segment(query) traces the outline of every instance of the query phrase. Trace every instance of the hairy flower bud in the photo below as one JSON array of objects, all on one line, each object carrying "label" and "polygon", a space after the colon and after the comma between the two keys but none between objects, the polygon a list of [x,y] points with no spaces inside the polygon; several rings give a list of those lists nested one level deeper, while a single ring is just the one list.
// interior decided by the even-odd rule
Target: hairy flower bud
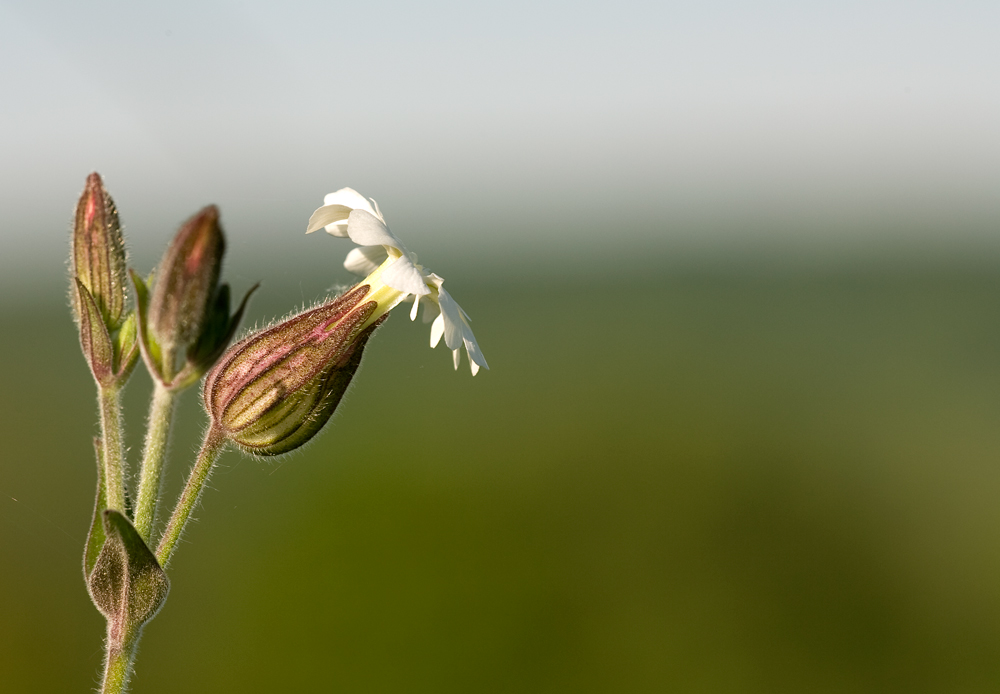
[{"label": "hairy flower bud", "polygon": [[[178,232],[165,254],[154,277],[152,290],[133,270],[132,277],[136,289],[140,328],[139,335],[144,358],[152,375],[168,388],[179,390],[195,382],[218,358],[233,336],[250,295],[257,287],[251,288],[235,312],[230,316],[230,288],[219,282],[225,242],[219,222],[219,210],[209,205],[185,223]],[[178,355],[187,360],[178,371]]]},{"label": "hairy flower bud", "polygon": [[211,303],[217,293],[225,242],[219,222],[219,212],[215,206],[208,206],[185,223],[178,232],[164,256],[158,270],[149,305],[148,326],[161,347],[189,345],[197,339],[206,320]]},{"label": "hairy flower bud", "polygon": [[101,388],[120,388],[128,379],[137,360],[138,352],[135,313],[126,310],[125,269],[125,250],[116,207],[97,173],[88,176],[85,188],[77,204],[72,238],[70,296],[84,354],[93,375]]},{"label": "hairy flower bud", "polygon": [[324,305],[304,312],[268,329],[250,336],[232,347],[209,373],[204,386],[204,403],[214,426],[245,451],[261,455],[276,455],[292,450],[312,438],[330,418],[359,367],[365,343],[384,316],[376,316],[377,301],[366,300],[370,287],[361,284]]},{"label": "hairy flower bud", "polygon": [[[94,300],[103,322],[109,331],[117,329],[124,320],[126,300],[125,282],[126,262],[124,245],[117,210],[111,196],[105,191],[100,176],[95,172],[88,176],[85,188],[77,204],[72,242],[72,272]],[[70,290],[78,321],[82,311],[74,285]]]}]

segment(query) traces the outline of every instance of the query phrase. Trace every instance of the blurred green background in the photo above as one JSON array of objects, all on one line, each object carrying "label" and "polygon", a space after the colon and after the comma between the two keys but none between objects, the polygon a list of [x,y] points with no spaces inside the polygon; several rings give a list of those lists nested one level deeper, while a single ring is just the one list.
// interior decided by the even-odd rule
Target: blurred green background
[{"label": "blurred green background", "polygon": [[[555,692],[993,691],[1000,685],[1000,320],[1000,266],[940,262],[801,270],[701,265],[623,281],[607,270],[566,277],[448,278],[454,294],[468,311],[492,369],[471,379],[465,367],[453,373],[447,353],[426,348],[426,327],[395,314],[369,345],[361,373],[333,421],[305,451],[274,461],[225,454],[171,568],[172,590],[163,612],[145,629],[134,691]],[[101,659],[102,620],[86,598],[79,567],[95,479],[89,438],[96,432],[93,392],[61,294],[53,289],[47,299],[3,310],[2,360],[8,365],[0,411],[4,465],[0,467],[0,592],[0,671],[4,691],[85,691],[94,685]],[[167,477],[176,491],[196,449],[204,418],[192,393],[184,401]],[[325,287],[318,277],[264,288],[253,308],[254,320],[273,316]],[[140,369],[129,386],[127,423],[132,460],[138,455],[149,381]]]}]

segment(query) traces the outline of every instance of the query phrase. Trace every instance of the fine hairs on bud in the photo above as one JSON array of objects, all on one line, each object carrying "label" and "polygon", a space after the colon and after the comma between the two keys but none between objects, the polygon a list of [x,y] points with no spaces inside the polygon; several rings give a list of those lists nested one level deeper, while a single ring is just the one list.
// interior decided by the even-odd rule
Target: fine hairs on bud
[{"label": "fine hairs on bud", "polygon": [[70,264],[70,300],[79,332],[81,347],[95,380],[104,388],[119,388],[127,381],[138,358],[135,314],[127,308],[126,275],[126,252],[117,209],[97,173],[91,173],[88,178],[75,210],[71,241]]},{"label": "fine hairs on bud", "polygon": [[373,323],[368,320],[376,308],[375,302],[365,300],[369,287],[361,285],[334,299],[248,336],[228,350],[205,378],[204,403],[213,423],[231,441],[245,451],[267,456],[288,452],[310,440],[329,420],[359,367],[364,346],[380,319]]},{"label": "fine hairs on bud", "polygon": [[183,225],[167,250],[159,266],[149,305],[149,326],[161,345],[187,345],[197,338],[207,317],[212,300],[217,292],[223,257],[226,245],[220,224],[218,208],[212,205],[203,209]]},{"label": "fine hairs on bud", "polygon": [[[71,239],[71,273],[90,293],[109,331],[117,329],[123,320],[126,306],[126,251],[117,208],[98,174],[92,172],[87,179],[84,190],[77,203]],[[81,316],[77,294],[71,291],[71,299],[77,319]]]}]

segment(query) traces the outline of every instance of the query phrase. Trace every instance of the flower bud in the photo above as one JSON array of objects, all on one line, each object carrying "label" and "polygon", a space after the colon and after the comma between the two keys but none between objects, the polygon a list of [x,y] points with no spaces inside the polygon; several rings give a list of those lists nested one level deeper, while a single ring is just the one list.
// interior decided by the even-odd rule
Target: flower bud
[{"label": "flower bud", "polygon": [[[124,319],[126,302],[125,281],[126,262],[124,244],[116,207],[111,197],[104,189],[100,176],[95,172],[88,176],[85,188],[77,204],[72,242],[72,271],[74,276],[93,298],[103,322],[109,331],[113,331],[119,327]],[[74,283],[71,291],[76,318],[80,319],[82,310]]]},{"label": "flower bud", "polygon": [[219,212],[215,206],[208,206],[185,223],[178,232],[164,256],[158,269],[149,305],[147,325],[156,340],[165,351],[172,352],[175,347],[189,345],[198,338],[217,292],[225,243],[219,223]]},{"label": "flower bud", "polygon": [[[133,270],[132,278],[137,294],[139,336],[143,356],[152,375],[169,389],[180,390],[196,382],[219,357],[234,335],[250,295],[257,289],[256,285],[247,292],[237,310],[230,316],[230,290],[227,284],[218,284],[226,243],[219,224],[219,212],[215,206],[208,206],[182,226],[166,252],[154,277],[152,287]],[[178,371],[178,355],[187,358]]]},{"label": "flower bud", "polygon": [[127,381],[137,360],[138,352],[135,313],[126,310],[125,271],[125,250],[116,207],[104,188],[100,176],[94,172],[89,177],[76,209],[72,239],[71,259],[72,271],[70,294],[83,352],[93,375],[102,388],[120,387]]},{"label": "flower bud", "polygon": [[365,299],[370,287],[362,284],[326,304],[304,312],[271,328],[250,336],[228,350],[207,376],[204,388],[204,403],[214,426],[245,451],[261,455],[276,455],[290,451],[312,438],[329,420],[360,364],[364,345],[384,316],[372,319],[378,303]]}]

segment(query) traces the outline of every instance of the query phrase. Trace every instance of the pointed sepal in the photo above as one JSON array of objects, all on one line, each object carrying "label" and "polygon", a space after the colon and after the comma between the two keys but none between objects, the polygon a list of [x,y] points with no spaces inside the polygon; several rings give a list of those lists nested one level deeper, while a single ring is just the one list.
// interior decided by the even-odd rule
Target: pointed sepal
[{"label": "pointed sepal", "polygon": [[217,362],[231,342],[240,324],[250,296],[261,286],[257,283],[247,291],[236,311],[230,316],[230,290],[227,284],[221,285],[205,327],[198,341],[189,348],[187,355],[187,362],[184,368],[174,381],[172,387],[179,390],[194,384]]},{"label": "pointed sepal", "polygon": [[169,592],[169,580],[153,554],[128,519],[116,510],[108,509],[101,513],[106,539],[87,578],[88,590],[95,605],[108,621],[112,633],[125,634],[151,620],[162,606]]},{"label": "pointed sepal", "polygon": [[163,384],[165,380],[163,374],[162,361],[163,357],[161,348],[152,332],[148,327],[148,310],[150,294],[150,285],[153,279],[152,274],[148,280],[144,280],[134,269],[130,269],[129,274],[136,292],[136,326],[137,340],[140,352],[151,376]]},{"label": "pointed sepal", "polygon": [[97,462],[98,482],[93,516],[85,547],[83,566],[85,580],[89,583],[89,578],[97,561],[100,552],[106,541],[106,535],[103,523],[103,513],[107,507],[106,489],[104,483],[104,464],[102,451],[101,438],[94,437],[94,444]]},{"label": "pointed sepal", "polygon": [[111,386],[114,381],[114,348],[100,311],[89,291],[80,280],[73,278],[79,310],[79,330],[82,350],[96,380],[101,386]]},{"label": "pointed sepal", "polygon": [[218,349],[218,345],[225,337],[229,322],[230,313],[231,293],[229,285],[225,283],[220,285],[213,301],[207,313],[201,332],[196,341],[189,346],[186,356],[188,364],[198,367],[211,360],[216,351],[222,352]]},{"label": "pointed sepal", "polygon": [[130,376],[138,360],[139,352],[137,329],[137,317],[133,310],[128,314],[121,327],[115,334],[113,338],[115,377],[119,382],[124,383]]}]

